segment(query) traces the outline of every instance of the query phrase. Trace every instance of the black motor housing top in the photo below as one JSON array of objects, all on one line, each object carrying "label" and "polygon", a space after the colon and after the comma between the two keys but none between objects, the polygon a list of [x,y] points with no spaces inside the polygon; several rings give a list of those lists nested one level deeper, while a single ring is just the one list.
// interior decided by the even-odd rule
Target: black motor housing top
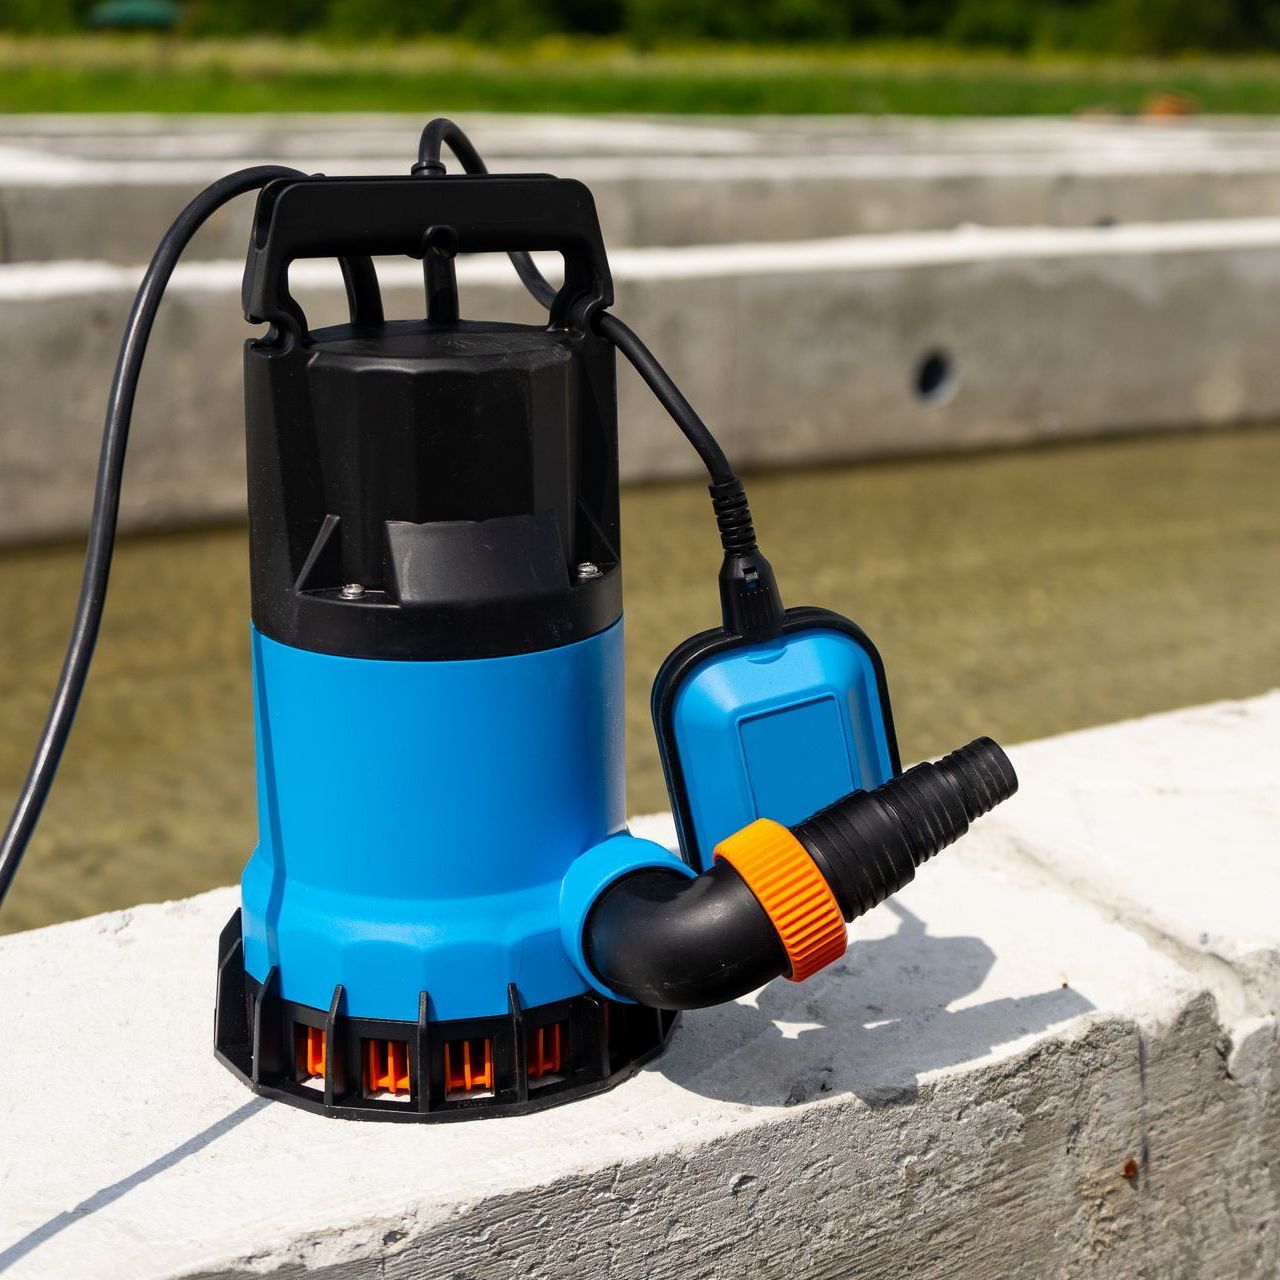
[{"label": "black motor housing top", "polygon": [[[558,178],[300,179],[273,184],[263,192],[247,278],[246,313],[273,322],[269,333],[246,346],[245,371],[253,618],[260,632],[285,644],[344,656],[447,659],[514,654],[571,643],[609,627],[621,615],[615,349],[588,324],[590,310],[611,296],[598,225],[587,189]],[[371,264],[352,255],[398,249],[421,254],[473,244],[480,248],[539,247],[539,238],[566,253],[566,291],[576,290],[578,305],[556,305],[548,327],[452,320],[384,321]],[[301,254],[343,256],[353,317],[348,324],[311,331],[287,289],[287,261]],[[341,232],[314,236],[328,216]],[[524,214],[513,221],[510,203],[518,194]]]}]

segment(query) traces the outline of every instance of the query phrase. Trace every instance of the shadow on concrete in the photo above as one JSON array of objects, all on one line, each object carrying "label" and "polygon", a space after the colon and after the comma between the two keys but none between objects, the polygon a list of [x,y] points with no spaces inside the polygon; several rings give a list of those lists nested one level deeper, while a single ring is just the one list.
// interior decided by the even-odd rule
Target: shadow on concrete
[{"label": "shadow on concrete", "polygon": [[89,1215],[108,1206],[141,1184],[208,1146],[270,1104],[267,1098],[253,1098],[216,1122],[146,1165],[114,1183],[97,1191],[75,1206],[60,1213],[0,1251],[0,1272],[4,1272],[52,1238]]},{"label": "shadow on concrete", "polygon": [[853,942],[844,959],[802,985],[776,980],[759,993],[757,1006],[734,1004],[688,1014],[669,1051],[653,1066],[681,1087],[711,1098],[765,1107],[794,1105],[822,1094],[851,1093],[876,1108],[914,1101],[922,1074],[982,1058],[995,1048],[1094,1009],[1090,1001],[1066,986],[1018,998],[1001,998],[954,1009],[949,1006],[981,990],[996,957],[981,937],[929,935],[926,922],[892,899],[884,907],[898,917],[898,929],[886,938]]}]

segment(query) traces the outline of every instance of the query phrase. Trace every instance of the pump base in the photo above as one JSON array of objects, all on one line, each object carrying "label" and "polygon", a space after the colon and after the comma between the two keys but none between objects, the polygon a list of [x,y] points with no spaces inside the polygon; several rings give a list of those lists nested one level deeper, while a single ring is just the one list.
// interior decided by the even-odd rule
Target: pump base
[{"label": "pump base", "polygon": [[238,909],[220,935],[215,1035],[215,1055],[257,1093],[311,1111],[346,1119],[410,1122],[449,1121],[528,1113],[599,1093],[623,1081],[664,1049],[678,1021],[678,1013],[610,1001],[593,993],[542,1006],[522,1008],[514,986],[509,988],[509,1011],[506,1015],[466,1020],[433,1021],[428,992],[420,992],[418,1021],[384,1021],[347,1016],[341,984],[327,1012],[280,999],[274,969],[261,984],[244,971],[240,913]]}]

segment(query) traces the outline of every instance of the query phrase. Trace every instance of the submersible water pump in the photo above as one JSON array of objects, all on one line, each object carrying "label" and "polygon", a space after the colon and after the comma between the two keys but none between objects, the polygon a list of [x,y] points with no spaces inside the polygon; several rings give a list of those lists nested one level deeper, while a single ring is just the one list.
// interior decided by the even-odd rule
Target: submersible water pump
[{"label": "submersible water pump", "polygon": [[[846,924],[906,884],[921,864],[1017,787],[1008,759],[988,738],[901,773],[881,659],[855,624],[820,608],[783,609],[771,568],[759,549],[743,487],[710,432],[634,333],[613,315],[609,268],[592,199],[580,183],[542,175],[492,176],[456,125],[432,121],[411,176],[331,179],[267,166],[233,175],[194,200],[162,243],[135,303],[111,396],[83,596],[56,701],[0,856],[0,893],[8,887],[48,790],[93,650],[110,561],[124,447],[143,348],[166,280],[191,233],[229,197],[260,187],[242,295],[246,318],[269,328],[246,345],[245,369],[259,840],[219,947],[215,1039],[218,1057],[259,1092],[319,1112],[351,1118],[420,1121],[515,1113],[595,1093],[621,1079],[664,1047],[680,1010],[731,1000],[780,975],[801,982],[845,952]],[[681,855],[627,833],[624,790],[622,617],[615,370],[618,349],[635,365],[705,461],[722,548],[722,625],[677,647],[654,682],[653,715],[680,837]],[[453,259],[474,252],[505,252],[550,315],[544,326],[460,319]],[[314,330],[288,288],[291,262],[336,257],[346,282],[349,322]],[[427,303],[422,320],[385,320],[373,257],[396,254],[422,259]],[[564,284],[550,286],[528,254],[549,249],[564,257]],[[449,146],[466,172],[445,176],[442,147]]]}]

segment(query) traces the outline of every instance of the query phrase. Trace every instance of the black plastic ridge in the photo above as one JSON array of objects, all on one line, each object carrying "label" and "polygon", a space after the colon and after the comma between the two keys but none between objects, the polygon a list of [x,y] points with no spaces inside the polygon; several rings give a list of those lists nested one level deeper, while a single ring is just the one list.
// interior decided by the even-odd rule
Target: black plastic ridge
[{"label": "black plastic ridge", "polygon": [[512,983],[508,985],[508,996],[510,1027],[512,1050],[512,1073],[515,1081],[516,1101],[519,1104],[527,1103],[529,1092],[528,1069],[528,1050],[522,1005],[516,984]]},{"label": "black plastic ridge", "polygon": [[[335,1055],[334,1060],[328,1064],[325,1077],[324,1095],[326,1105],[333,1105],[337,1097],[345,1093],[350,1087],[349,1071],[345,1056]],[[342,1007],[344,1000],[344,987],[340,984],[336,984],[324,1024],[326,1044],[334,1044],[340,1041],[343,1031]]]}]

